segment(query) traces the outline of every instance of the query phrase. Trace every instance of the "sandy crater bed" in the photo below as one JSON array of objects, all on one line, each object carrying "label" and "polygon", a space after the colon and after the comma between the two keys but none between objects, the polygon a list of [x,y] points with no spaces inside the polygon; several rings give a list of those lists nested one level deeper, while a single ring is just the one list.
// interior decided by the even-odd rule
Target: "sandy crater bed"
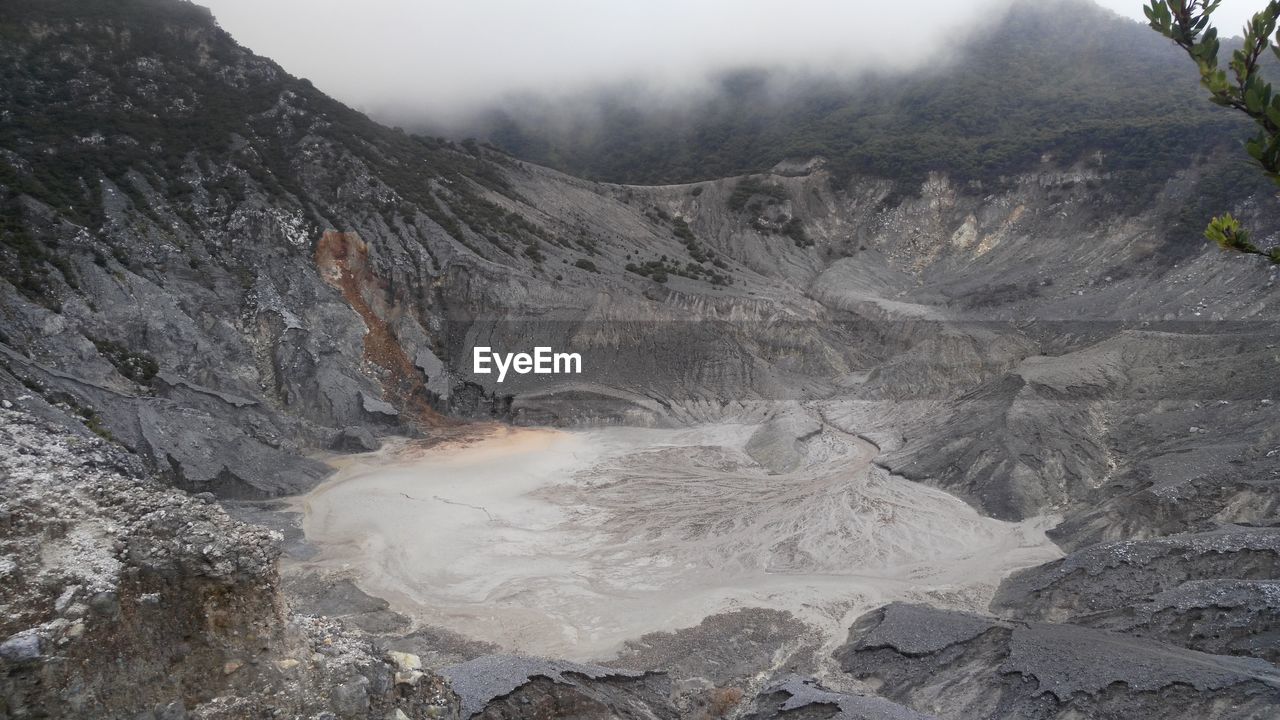
[{"label": "sandy crater bed", "polygon": [[676,430],[613,428],[568,431],[493,427],[470,439],[424,449],[407,442],[390,443],[381,451],[347,460],[332,479],[298,500],[307,540],[317,551],[307,565],[345,571],[368,593],[387,599],[402,614],[516,651],[585,660],[608,658],[625,641],[648,632],[692,626],[708,615],[744,606],[789,610],[838,642],[854,616],[893,599],[922,599],[959,608],[984,608],[996,583],[1011,570],[1058,557],[1058,549],[1045,537],[1046,519],[1009,523],[982,517],[962,501],[940,491],[890,475],[870,462],[876,449],[868,443],[829,427],[806,443],[806,464],[790,473],[770,474],[742,449],[758,426],[726,424]]}]

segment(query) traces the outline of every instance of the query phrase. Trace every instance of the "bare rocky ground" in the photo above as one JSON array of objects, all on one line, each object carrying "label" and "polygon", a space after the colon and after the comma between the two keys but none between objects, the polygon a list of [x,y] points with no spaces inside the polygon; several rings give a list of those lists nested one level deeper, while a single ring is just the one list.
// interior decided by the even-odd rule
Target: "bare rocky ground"
[{"label": "bare rocky ground", "polygon": [[396,708],[416,716],[440,714],[457,702],[444,681],[433,675],[399,676],[393,659],[362,636],[320,616],[293,614],[285,608],[275,567],[280,535],[232,520],[211,496],[197,498],[155,482],[133,456],[96,437],[72,435],[20,411],[0,411],[0,473],[3,477],[4,626],[25,628],[0,642],[2,711],[6,717],[245,718],[285,713],[297,716],[394,714]]},{"label": "bare rocky ground", "polygon": [[[6,234],[0,260],[0,544],[0,715],[18,718],[861,717],[1273,717],[1280,706],[1275,666],[1279,444],[1276,268],[1204,247],[1174,218],[1201,179],[1192,165],[1139,215],[1114,212],[1108,159],[1076,167],[1044,166],[999,188],[960,188],[938,175],[904,198],[870,177],[835,187],[817,160],[758,178],[777,189],[736,212],[727,203],[739,178],[654,188],[595,185],[485,150],[419,141],[369,122],[236,44],[203,15],[172,2],[80,23],[64,4],[21,1],[6,15],[0,107],[20,107],[27,134],[0,147]],[[310,491],[331,472],[316,452],[370,450],[390,436],[435,443],[468,431],[458,423],[477,418],[529,425],[689,426],[726,421],[762,423],[748,455],[782,477],[823,454],[813,421],[874,442],[880,471],[947,491],[992,518],[1062,517],[1050,534],[1066,557],[1010,576],[984,613],[896,603],[859,617],[834,657],[817,651],[793,614],[749,608],[637,639],[610,665],[532,659],[413,620],[341,575],[278,575],[277,554],[311,552],[283,498]],[[470,348],[481,344],[518,350],[537,344],[583,352],[585,374],[568,378],[518,377],[501,385],[469,372]],[[1276,210],[1270,198],[1246,198],[1233,211],[1264,231]],[[682,269],[662,283],[625,269],[648,261]],[[811,245],[770,230],[798,218]],[[196,124],[213,138],[204,144],[172,132]],[[61,160],[75,164],[64,188],[50,187]]]}]

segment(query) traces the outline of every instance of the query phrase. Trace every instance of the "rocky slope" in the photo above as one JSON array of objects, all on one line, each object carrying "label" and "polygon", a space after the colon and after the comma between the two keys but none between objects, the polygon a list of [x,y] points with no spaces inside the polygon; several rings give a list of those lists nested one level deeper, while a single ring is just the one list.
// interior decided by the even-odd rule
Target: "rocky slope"
[{"label": "rocky slope", "polygon": [[851,630],[850,643],[836,653],[845,672],[872,682],[881,694],[945,717],[1007,717],[1030,718],[1107,717],[1261,718],[1274,716],[1279,678],[1275,665],[1255,659],[1210,655],[1138,638],[1096,631],[1068,624],[1020,623],[896,603],[859,620]]},{"label": "rocky slope", "polygon": [[136,457],[99,438],[70,435],[25,413],[5,409],[0,412],[0,470],[4,492],[0,539],[3,544],[3,641],[0,645],[0,714],[6,717],[64,717],[227,718],[264,717],[273,713],[383,716],[398,709],[416,715],[446,711],[457,703],[444,680],[430,674],[398,675],[394,659],[328,619],[289,614],[280,595],[275,564],[280,539],[265,530],[236,522],[209,496],[192,496],[160,484],[140,467]]},{"label": "rocky slope", "polygon": [[[4,555],[3,710],[14,717],[256,716],[421,717],[439,715],[661,717],[753,713],[755,717],[951,717],[1161,714],[1262,717],[1276,707],[1274,628],[1279,427],[1271,390],[1280,360],[1275,268],[1208,248],[1174,222],[1203,179],[1192,165],[1138,215],[1115,212],[1112,157],[1061,168],[1048,161],[995,194],[975,193],[938,173],[905,198],[889,182],[866,176],[835,184],[819,159],[784,163],[774,173],[675,186],[641,187],[587,183],[480,146],[423,140],[373,123],[233,42],[201,9],[173,0],[13,0],[0,22],[0,395],[7,404],[1,494]],[[267,500],[311,488],[329,472],[313,451],[372,449],[380,436],[450,437],[475,417],[531,424],[617,423],[675,425],[712,420],[773,420],[755,444],[763,463],[802,464],[805,429],[818,419],[873,440],[888,471],[945,489],[999,519],[1060,514],[1054,537],[1070,556],[1009,579],[987,617],[922,614],[928,645],[913,649],[893,608],[862,620],[821,687],[805,678],[829,665],[796,648],[782,618],[753,640],[701,626],[635,646],[624,671],[486,658],[493,649],[464,642],[423,665],[447,639],[420,633],[411,656],[391,655],[360,631],[289,613],[287,603],[352,617],[385,644],[410,641],[374,599],[278,588],[276,539],[226,517],[219,500],[240,516],[285,528]],[[477,344],[515,351],[542,344],[583,353],[584,374],[566,377],[473,375],[469,360]],[[1243,197],[1235,211],[1263,229],[1277,208],[1269,197]],[[752,648],[730,672],[709,663],[720,644]],[[1136,668],[1063,680],[1053,664]],[[466,681],[501,669],[511,678],[500,690]]]}]

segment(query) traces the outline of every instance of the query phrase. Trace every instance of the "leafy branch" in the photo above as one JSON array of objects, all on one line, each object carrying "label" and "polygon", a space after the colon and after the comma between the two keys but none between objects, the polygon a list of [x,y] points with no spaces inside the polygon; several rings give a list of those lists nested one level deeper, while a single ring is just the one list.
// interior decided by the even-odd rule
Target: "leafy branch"
[{"label": "leafy branch", "polygon": [[[1203,86],[1209,91],[1211,102],[1244,113],[1260,127],[1258,135],[1246,143],[1246,150],[1275,184],[1280,185],[1280,97],[1263,78],[1260,69],[1261,59],[1268,49],[1280,57],[1280,33],[1276,32],[1277,19],[1280,15],[1280,0],[1272,0],[1246,24],[1244,40],[1240,48],[1235,50],[1225,68],[1219,64],[1220,43],[1216,28],[1210,25],[1211,16],[1222,0],[1154,0],[1143,8],[1151,27],[1183,48],[1197,65]],[[1227,249],[1265,257],[1280,265],[1280,246],[1263,249],[1252,243],[1249,233],[1235,217],[1228,213],[1212,219],[1205,232],[1206,237]]]}]

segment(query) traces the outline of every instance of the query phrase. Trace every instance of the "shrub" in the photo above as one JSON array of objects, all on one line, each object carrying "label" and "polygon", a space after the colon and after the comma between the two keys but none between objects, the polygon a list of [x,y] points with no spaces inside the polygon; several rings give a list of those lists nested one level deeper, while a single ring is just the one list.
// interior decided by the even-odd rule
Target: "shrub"
[{"label": "shrub", "polygon": [[735,211],[740,211],[746,208],[754,210],[759,207],[759,199],[748,205],[748,201],[763,195],[765,204],[774,205],[786,200],[788,196],[785,189],[776,183],[766,183],[755,177],[747,177],[739,181],[736,185],[728,200],[728,207]]},{"label": "shrub", "polygon": [[808,237],[802,223],[799,218],[792,216],[783,227],[783,233],[792,239],[798,248],[808,247],[814,244],[813,240]]},{"label": "shrub", "polygon": [[159,365],[155,359],[144,353],[130,350],[120,343],[110,340],[102,340],[90,338],[97,349],[117,370],[123,376],[142,385],[149,385],[159,371]]}]

